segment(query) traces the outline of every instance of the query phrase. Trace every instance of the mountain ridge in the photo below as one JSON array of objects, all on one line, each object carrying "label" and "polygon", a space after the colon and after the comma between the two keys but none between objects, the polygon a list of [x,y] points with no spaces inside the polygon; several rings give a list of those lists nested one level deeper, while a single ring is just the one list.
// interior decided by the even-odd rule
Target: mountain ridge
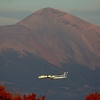
[{"label": "mountain ridge", "polygon": [[[89,67],[89,65],[91,69],[95,69],[96,65],[97,66],[99,67],[99,63],[98,60],[100,60],[100,50],[99,52],[100,46],[100,42],[99,44],[100,38],[100,28],[87,22],[75,16],[69,14],[65,12],[51,8],[44,8],[40,10],[27,17],[21,21],[10,27],[13,27],[11,29],[9,27],[8,31],[13,36],[9,36],[10,40],[7,42],[7,40],[5,44],[7,44],[17,50],[17,48],[22,49],[21,51],[25,50],[30,52],[30,51],[37,55],[38,54],[40,55],[48,61],[53,64],[57,66],[60,66],[60,63],[64,62],[68,62],[68,59],[71,59],[76,62]],[[5,30],[3,30],[3,27],[0,27],[1,31],[3,31],[7,34],[6,30],[9,26],[4,26]],[[14,36],[15,40],[11,40],[11,37],[12,37]],[[94,56],[97,61],[98,62],[95,62],[93,56]],[[19,47],[15,46],[16,44],[17,43]],[[16,39],[17,38],[17,42],[14,42]],[[89,61],[88,63],[86,59],[90,60]],[[9,41],[12,41],[14,41],[11,43],[12,42],[9,43]],[[1,35],[3,33],[1,32],[0,32]],[[20,33],[20,36],[17,35]],[[13,31],[13,32],[10,31],[14,30]],[[61,50],[59,49],[62,48]],[[31,39],[30,37],[31,35]],[[18,40],[19,38],[19,42]],[[26,42],[25,40],[26,38]],[[32,43],[33,41],[33,45]],[[23,50],[22,48],[23,46]]]},{"label": "mountain ridge", "polygon": [[[100,44],[97,42],[100,40],[100,36],[98,37],[100,30],[99,26],[96,26],[85,21],[75,16],[69,14],[65,12],[60,11],[52,8],[44,8],[34,13],[16,24],[18,25],[22,25],[27,27],[33,30],[34,31],[33,33],[36,38],[37,36],[37,40],[44,42],[42,44],[40,43],[43,47],[43,44],[45,44],[44,48],[51,44],[55,44],[51,42],[54,40],[52,40],[53,38],[61,44],[60,47],[64,48],[65,51],[67,49],[70,55],[70,50],[70,49],[65,47],[64,43],[65,44],[71,48],[70,45],[73,45],[75,42],[75,40],[77,44],[79,44],[78,42],[79,40],[82,43],[81,45],[86,48],[90,51],[94,53],[94,55],[98,56],[97,59],[100,57],[100,50],[99,52]],[[82,57],[81,53],[79,54],[82,60],[86,58]],[[86,61],[83,60],[79,62],[81,62],[85,63]],[[48,38],[50,41],[45,40],[45,38]],[[50,48],[54,48],[54,49],[51,50],[58,51],[56,50],[58,49],[54,50],[56,49],[53,47]],[[64,55],[68,56],[68,54],[63,53],[63,55]],[[78,48],[76,44],[75,48],[78,49]],[[74,41],[73,43],[71,43],[71,42],[73,39]],[[66,36],[67,41],[64,39]],[[46,42],[50,43],[46,45]],[[64,56],[63,56],[64,58],[69,59]],[[96,36],[97,40],[94,39]],[[90,34],[94,36],[93,37],[91,36],[90,35]],[[94,42],[90,41],[92,40],[96,42]],[[73,49],[71,50],[72,52],[74,48],[74,46]],[[61,37],[64,35],[65,37]],[[59,56],[61,55],[56,54]],[[51,40],[49,39],[50,37],[51,39]],[[74,58],[76,59],[78,57]],[[96,47],[97,49],[94,48]],[[76,52],[78,53],[77,50]],[[63,52],[65,52],[64,50]],[[74,55],[76,56],[78,55]],[[93,45],[95,46],[92,46]],[[57,60],[57,57],[56,58]],[[60,58],[61,60],[61,57]],[[62,59],[63,61],[63,58]]]}]

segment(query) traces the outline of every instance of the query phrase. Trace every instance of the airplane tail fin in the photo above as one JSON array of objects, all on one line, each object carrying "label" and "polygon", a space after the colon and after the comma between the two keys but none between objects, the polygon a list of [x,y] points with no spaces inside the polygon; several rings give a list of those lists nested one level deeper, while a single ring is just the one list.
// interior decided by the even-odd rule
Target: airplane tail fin
[{"label": "airplane tail fin", "polygon": [[68,72],[64,72],[64,74],[62,75],[67,76],[68,74]]}]

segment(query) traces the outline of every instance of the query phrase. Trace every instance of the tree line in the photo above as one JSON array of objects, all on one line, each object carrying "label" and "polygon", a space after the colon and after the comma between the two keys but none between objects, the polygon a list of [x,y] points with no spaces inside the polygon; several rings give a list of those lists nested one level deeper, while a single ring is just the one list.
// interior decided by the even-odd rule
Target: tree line
[{"label": "tree line", "polygon": [[27,94],[29,95],[23,94],[25,95],[21,96],[18,94],[12,95],[12,93],[7,91],[6,92],[5,86],[1,85],[0,86],[0,100],[45,100],[45,96],[41,96],[40,98],[36,98],[36,94],[32,93],[33,94]]},{"label": "tree line", "polygon": [[[7,91],[6,90],[5,86],[1,85],[0,86],[0,100],[45,100],[45,96],[41,96],[40,98],[36,98],[36,94],[32,93],[33,94],[27,94],[29,95],[23,94],[25,95],[21,96],[18,94],[12,95],[12,93]],[[85,100],[100,100],[100,93],[96,92],[95,93],[87,94],[89,95],[85,96]]]},{"label": "tree line", "polygon": [[85,100],[100,100],[100,93],[96,92],[94,93],[88,94],[85,98]]}]

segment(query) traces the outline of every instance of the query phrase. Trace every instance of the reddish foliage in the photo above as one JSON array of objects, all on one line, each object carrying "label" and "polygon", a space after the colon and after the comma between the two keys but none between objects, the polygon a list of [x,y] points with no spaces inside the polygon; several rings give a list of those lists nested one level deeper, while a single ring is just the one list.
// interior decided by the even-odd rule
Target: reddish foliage
[{"label": "reddish foliage", "polygon": [[12,93],[6,91],[4,86],[0,85],[0,100],[45,100],[45,96],[43,96],[40,98],[36,98],[36,94],[32,94],[34,93],[28,95],[24,94],[23,99],[22,98],[19,94],[14,94],[16,95],[12,96]]},{"label": "reddish foliage", "polygon": [[11,93],[6,91],[4,86],[0,86],[0,100],[11,100],[12,98],[12,94]]},{"label": "reddish foliage", "polygon": [[22,100],[21,96],[18,94],[14,95],[15,96],[11,99],[14,100]]},{"label": "reddish foliage", "polygon": [[100,94],[96,92],[97,93],[92,93],[87,96],[86,96],[85,100],[100,100]]},{"label": "reddish foliage", "polygon": [[42,96],[42,100],[45,100],[45,96]]},{"label": "reddish foliage", "polygon": [[28,97],[25,93],[23,97],[24,97],[24,100],[45,100],[45,96],[43,96],[40,98],[36,98],[36,94],[29,94]]}]

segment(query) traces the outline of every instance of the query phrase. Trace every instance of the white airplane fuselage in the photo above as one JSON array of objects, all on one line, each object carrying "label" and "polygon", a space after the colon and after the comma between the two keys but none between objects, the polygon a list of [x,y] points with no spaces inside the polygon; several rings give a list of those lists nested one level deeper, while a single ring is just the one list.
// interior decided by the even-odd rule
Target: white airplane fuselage
[{"label": "white airplane fuselage", "polygon": [[60,79],[67,78],[68,72],[64,72],[64,74],[62,75],[50,75],[52,74],[48,75],[42,75],[37,78],[45,78],[56,79]]}]

